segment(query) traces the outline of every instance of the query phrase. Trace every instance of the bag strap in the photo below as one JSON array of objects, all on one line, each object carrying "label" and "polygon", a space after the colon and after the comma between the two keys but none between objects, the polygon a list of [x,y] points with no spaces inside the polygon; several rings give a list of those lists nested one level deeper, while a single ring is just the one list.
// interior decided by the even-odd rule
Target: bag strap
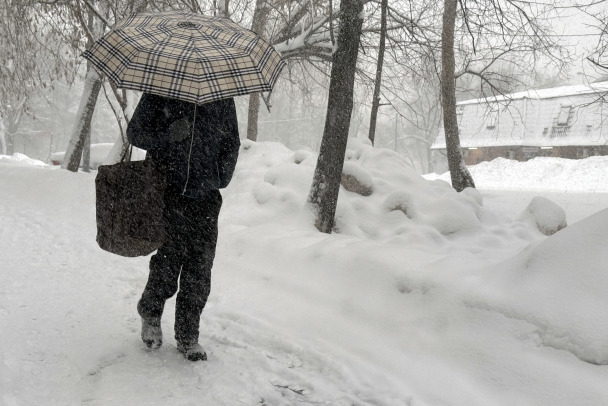
[{"label": "bag strap", "polygon": [[197,110],[198,104],[194,103],[194,113],[193,122],[191,130],[191,139],[188,157],[187,170],[186,179],[183,190],[182,195],[185,195],[187,188],[190,176],[190,169],[191,165],[190,164],[193,145],[195,127],[196,123]]},{"label": "bag strap", "polygon": [[133,146],[129,141],[127,144],[127,147],[125,148],[121,158],[120,162],[125,162],[126,157],[127,159],[127,152],[129,152],[129,157],[127,161],[126,162],[130,162],[132,159]]}]

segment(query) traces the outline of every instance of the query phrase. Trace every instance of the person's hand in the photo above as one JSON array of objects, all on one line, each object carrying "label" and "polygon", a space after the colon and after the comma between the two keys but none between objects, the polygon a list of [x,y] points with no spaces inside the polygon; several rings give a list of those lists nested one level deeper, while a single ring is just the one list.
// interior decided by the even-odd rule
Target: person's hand
[{"label": "person's hand", "polygon": [[191,135],[191,125],[187,117],[185,117],[180,119],[173,122],[169,127],[169,142],[172,143],[178,142],[183,140]]}]

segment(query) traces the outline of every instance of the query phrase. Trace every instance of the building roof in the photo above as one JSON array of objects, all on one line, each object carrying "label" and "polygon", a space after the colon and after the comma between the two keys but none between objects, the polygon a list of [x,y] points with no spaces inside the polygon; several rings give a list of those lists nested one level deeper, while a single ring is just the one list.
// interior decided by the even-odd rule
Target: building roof
[{"label": "building roof", "polygon": [[528,99],[547,99],[571,96],[595,94],[599,94],[608,92],[608,82],[599,82],[597,83],[563,86],[551,88],[537,89],[533,89],[509,94],[476,99],[472,99],[459,102],[457,105],[480,104],[485,104],[495,102],[503,102],[527,98]]}]

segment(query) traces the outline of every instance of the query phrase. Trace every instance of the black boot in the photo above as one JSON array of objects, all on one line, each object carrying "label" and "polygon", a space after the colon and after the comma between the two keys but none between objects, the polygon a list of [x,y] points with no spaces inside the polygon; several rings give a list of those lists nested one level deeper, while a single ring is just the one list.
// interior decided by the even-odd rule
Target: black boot
[{"label": "black boot", "polygon": [[207,360],[207,355],[202,346],[196,342],[189,342],[177,341],[177,350],[183,353],[186,358],[191,361],[203,361]]},{"label": "black boot", "polygon": [[162,331],[160,323],[160,319],[146,319],[142,317],[142,329],[141,334],[142,340],[147,346],[149,348],[154,350],[160,348],[162,344]]}]

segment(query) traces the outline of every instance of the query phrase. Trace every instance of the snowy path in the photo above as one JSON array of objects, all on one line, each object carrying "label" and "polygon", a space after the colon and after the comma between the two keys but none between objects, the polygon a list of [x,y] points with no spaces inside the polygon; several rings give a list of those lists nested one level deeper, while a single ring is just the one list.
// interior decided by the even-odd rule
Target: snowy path
[{"label": "snowy path", "polygon": [[[78,174],[78,201],[58,188],[66,174],[55,170],[39,184],[32,184],[31,180],[41,168],[3,168],[2,184],[0,245],[4,253],[0,275],[0,325],[5,326],[0,337],[2,368],[0,405],[134,405],[138,404],[179,405],[193,404],[216,405],[266,405],[317,404],[347,405],[386,404],[365,400],[374,398],[375,388],[365,386],[331,354],[332,347],[323,352],[294,337],[281,335],[274,326],[246,314],[246,303],[217,302],[226,294],[221,286],[243,286],[220,277],[203,317],[201,341],[208,349],[209,360],[204,363],[188,363],[175,349],[172,331],[174,301],[168,302],[164,320],[165,344],[158,352],[147,352],[139,338],[140,321],[135,311],[135,305],[147,276],[147,258],[127,259],[107,254],[98,248],[94,240],[94,194],[90,175]],[[219,260],[213,271],[220,276],[226,271]]]}]

